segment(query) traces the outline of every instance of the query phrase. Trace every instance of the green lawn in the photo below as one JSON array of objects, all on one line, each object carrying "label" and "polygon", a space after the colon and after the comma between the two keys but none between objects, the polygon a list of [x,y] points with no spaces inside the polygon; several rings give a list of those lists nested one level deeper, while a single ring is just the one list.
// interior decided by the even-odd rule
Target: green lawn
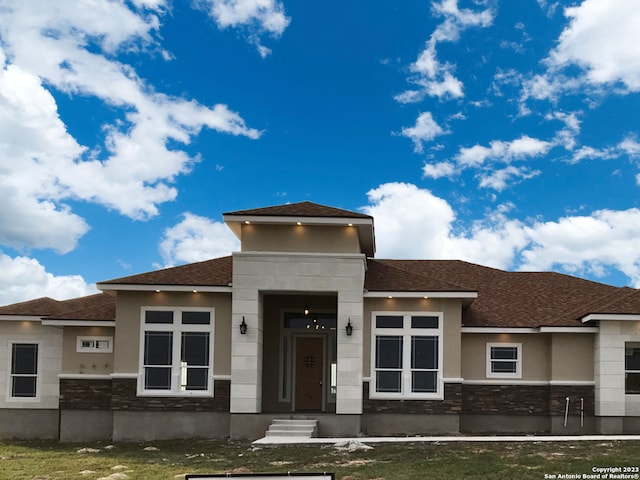
[{"label": "green lawn", "polygon": [[640,467],[640,441],[617,442],[489,443],[409,443],[373,445],[374,449],[342,452],[332,446],[312,447],[285,447],[254,449],[247,443],[224,441],[183,441],[138,443],[116,443],[112,447],[105,443],[65,444],[54,442],[0,442],[0,479],[56,480],[69,479],[180,479],[186,473],[267,472],[335,472],[337,480],[347,478],[351,480],[382,479],[543,479],[560,474],[592,474],[592,467]]}]

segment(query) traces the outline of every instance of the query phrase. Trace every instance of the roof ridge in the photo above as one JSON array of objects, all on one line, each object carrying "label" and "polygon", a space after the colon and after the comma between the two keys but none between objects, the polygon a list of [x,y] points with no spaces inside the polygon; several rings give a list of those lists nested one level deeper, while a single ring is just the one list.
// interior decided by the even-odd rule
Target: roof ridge
[{"label": "roof ridge", "polygon": [[336,207],[326,205],[309,201],[302,201],[300,202],[288,203],[252,209],[246,209],[235,211],[227,212],[222,215],[227,216],[252,215],[257,216],[283,216],[316,217],[362,218],[373,219],[371,215],[361,213]]},{"label": "roof ridge", "polygon": [[52,298],[48,296],[42,296],[44,297],[33,298],[35,299],[25,300],[21,301],[3,305],[0,306],[0,308],[2,308],[10,306],[14,306],[25,305],[31,303],[46,301],[49,301],[57,303],[63,302],[61,300],[57,300]]}]

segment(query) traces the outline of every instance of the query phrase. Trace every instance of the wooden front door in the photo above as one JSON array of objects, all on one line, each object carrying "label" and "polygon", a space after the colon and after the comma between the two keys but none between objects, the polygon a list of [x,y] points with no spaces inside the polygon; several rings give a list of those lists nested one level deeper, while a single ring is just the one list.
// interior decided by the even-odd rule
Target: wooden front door
[{"label": "wooden front door", "polygon": [[321,336],[296,337],[295,384],[295,407],[296,411],[321,411],[323,406],[323,384],[324,362],[324,338]]}]

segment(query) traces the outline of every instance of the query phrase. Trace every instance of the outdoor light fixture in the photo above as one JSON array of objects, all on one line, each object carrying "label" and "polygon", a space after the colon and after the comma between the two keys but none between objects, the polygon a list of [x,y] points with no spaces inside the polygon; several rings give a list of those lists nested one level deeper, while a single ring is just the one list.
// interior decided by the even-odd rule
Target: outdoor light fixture
[{"label": "outdoor light fixture", "polygon": [[350,321],[350,317],[346,326],[345,328],[347,337],[348,336],[351,336],[353,331],[353,327]]},{"label": "outdoor light fixture", "polygon": [[240,332],[242,335],[246,334],[247,330],[247,324],[246,324],[244,316],[243,317],[242,322],[239,326],[240,330]]},{"label": "outdoor light fixture", "polygon": [[310,308],[308,304],[305,304],[304,309],[303,311],[305,316],[309,315],[310,311]]}]

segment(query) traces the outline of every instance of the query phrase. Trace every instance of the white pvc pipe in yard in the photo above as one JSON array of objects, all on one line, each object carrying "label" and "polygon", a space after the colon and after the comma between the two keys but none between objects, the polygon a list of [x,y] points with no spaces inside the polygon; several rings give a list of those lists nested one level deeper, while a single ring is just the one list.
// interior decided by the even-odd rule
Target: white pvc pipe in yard
[{"label": "white pvc pipe in yard", "polygon": [[566,429],[567,425],[568,418],[569,404],[569,397],[566,397],[565,415],[564,418],[564,426]]}]

